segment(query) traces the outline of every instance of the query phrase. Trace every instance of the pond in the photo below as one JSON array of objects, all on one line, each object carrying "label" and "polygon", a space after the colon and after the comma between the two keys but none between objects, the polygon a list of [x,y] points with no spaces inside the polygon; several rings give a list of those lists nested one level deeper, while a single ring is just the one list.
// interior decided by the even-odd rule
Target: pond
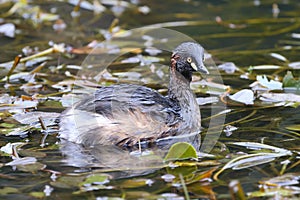
[{"label": "pond", "polygon": [[[0,60],[0,159],[0,199],[183,199],[298,199],[300,195],[300,114],[299,109],[300,29],[299,2],[295,0],[254,0],[250,1],[200,0],[153,1],[133,0],[129,1],[85,0],[12,1],[2,0],[0,4],[0,42],[2,49]],[[200,151],[187,143],[179,142],[164,150],[154,148],[129,151],[110,146],[100,146],[88,148],[58,139],[58,123],[60,113],[85,96],[94,92],[96,87],[124,83],[148,86],[166,95],[168,86],[168,68],[170,56],[174,47],[183,41],[198,41],[206,50],[205,63],[210,75],[194,74],[191,86],[200,106],[202,122]]]}]

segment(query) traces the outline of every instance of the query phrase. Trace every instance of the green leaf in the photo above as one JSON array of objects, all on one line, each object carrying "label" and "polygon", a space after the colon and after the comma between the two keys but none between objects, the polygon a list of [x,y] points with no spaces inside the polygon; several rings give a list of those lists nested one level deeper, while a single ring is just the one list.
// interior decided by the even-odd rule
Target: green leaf
[{"label": "green leaf", "polygon": [[1,189],[0,190],[0,195],[5,195],[15,193],[20,193],[20,192],[17,188],[9,187],[5,187]]},{"label": "green leaf", "polygon": [[30,195],[33,197],[41,199],[45,197],[45,193],[43,192],[30,192]]},{"label": "green leaf", "polygon": [[300,124],[294,124],[296,125],[292,125],[285,127],[285,128],[292,131],[300,131]]},{"label": "green leaf", "polygon": [[84,185],[89,184],[93,184],[102,185],[108,182],[109,182],[109,176],[104,174],[94,174],[90,176],[88,176],[85,180],[85,181],[80,184],[81,186]]},{"label": "green leaf", "polygon": [[85,177],[81,176],[71,176],[65,175],[60,177],[55,181],[50,182],[50,185],[57,188],[68,189],[73,189],[79,187],[77,186],[83,183]]},{"label": "green leaf", "polygon": [[122,188],[136,188],[141,187],[149,185],[147,184],[153,182],[152,180],[148,179],[144,179],[140,178],[142,179],[129,179],[124,181],[121,185]]},{"label": "green leaf", "polygon": [[292,72],[288,71],[286,75],[284,76],[283,81],[283,87],[294,87],[298,89],[300,88],[300,80],[296,80],[293,75]]},{"label": "green leaf", "polygon": [[185,160],[188,159],[193,159],[197,160],[197,154],[195,149],[191,144],[184,142],[180,142],[172,145],[168,153],[164,159],[164,161]]}]

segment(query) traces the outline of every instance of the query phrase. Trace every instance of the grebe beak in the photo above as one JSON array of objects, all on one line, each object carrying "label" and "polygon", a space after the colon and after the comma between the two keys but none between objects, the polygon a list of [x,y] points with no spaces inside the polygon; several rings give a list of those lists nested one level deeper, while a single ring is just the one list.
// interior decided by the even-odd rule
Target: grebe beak
[{"label": "grebe beak", "polygon": [[209,74],[209,72],[202,62],[199,63],[201,64],[197,66],[193,61],[191,64],[190,62],[191,67],[196,71],[201,72],[199,73]]}]

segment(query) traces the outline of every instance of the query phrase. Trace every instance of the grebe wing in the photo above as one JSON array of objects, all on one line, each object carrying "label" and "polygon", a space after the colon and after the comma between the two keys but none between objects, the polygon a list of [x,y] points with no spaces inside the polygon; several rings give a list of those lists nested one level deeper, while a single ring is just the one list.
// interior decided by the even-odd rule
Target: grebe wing
[{"label": "grebe wing", "polygon": [[[74,105],[75,106],[63,115],[77,118],[76,124],[70,125],[77,128],[77,133],[72,135],[60,134],[62,137],[77,143],[81,143],[85,145],[104,144],[115,144],[121,146],[134,146],[138,141],[154,140],[160,137],[164,134],[169,134],[180,120],[179,108],[178,105],[154,90],[143,86],[122,84],[101,88],[96,91],[94,95],[87,98]],[[62,119],[66,122],[71,121],[65,118]],[[65,125],[60,126],[65,128]]]}]

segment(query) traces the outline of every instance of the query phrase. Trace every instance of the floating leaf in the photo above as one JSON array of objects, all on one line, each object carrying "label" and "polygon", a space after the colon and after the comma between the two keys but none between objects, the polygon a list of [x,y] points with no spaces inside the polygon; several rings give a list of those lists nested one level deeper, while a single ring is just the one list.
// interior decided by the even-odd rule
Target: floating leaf
[{"label": "floating leaf", "polygon": [[285,128],[292,131],[300,131],[300,124],[294,124],[296,125],[292,125],[285,127]]},{"label": "floating leaf", "polygon": [[29,195],[35,198],[41,199],[45,197],[45,193],[43,192],[30,192],[30,194]]},{"label": "floating leaf", "polygon": [[230,95],[229,98],[235,101],[246,104],[246,105],[250,105],[254,104],[254,94],[252,90],[248,89],[244,89],[238,92],[233,95]]},{"label": "floating leaf", "polygon": [[51,182],[50,185],[55,187],[60,188],[67,189],[78,188],[78,187],[85,179],[85,177],[83,176],[61,176],[56,180]]},{"label": "floating leaf", "polygon": [[211,179],[213,173],[217,168],[215,167],[210,169],[206,171],[204,171],[199,173],[198,171],[193,178],[186,183],[188,184],[195,183],[200,181],[207,180]]},{"label": "floating leaf", "polygon": [[122,189],[123,188],[136,188],[145,186],[149,185],[150,182],[152,185],[153,181],[150,179],[130,179],[125,181],[121,184]]},{"label": "floating leaf", "polygon": [[164,159],[166,161],[191,159],[196,159],[198,158],[197,155],[195,148],[190,144],[185,142],[180,142],[172,145]]},{"label": "floating leaf", "polygon": [[79,185],[81,186],[93,184],[99,185],[103,185],[109,182],[109,176],[105,174],[94,174],[89,176]]},{"label": "floating leaf", "polygon": [[[168,174],[172,174],[177,177],[176,178],[174,181],[177,182],[179,181],[179,176],[189,177],[187,178],[191,179],[194,175],[194,174],[197,170],[196,162],[195,161],[191,162],[176,161],[175,164],[175,166],[177,165],[177,167],[173,168],[175,167],[168,167],[167,170]],[[184,165],[181,165],[182,164]]]},{"label": "floating leaf", "polygon": [[288,87],[293,87],[297,89],[299,89],[300,87],[300,80],[295,79],[292,73],[293,72],[288,71],[284,77],[282,83],[283,81],[283,87],[287,88]]},{"label": "floating leaf", "polygon": [[1,188],[0,191],[0,195],[14,194],[19,193],[21,192],[16,188],[10,187],[3,187],[5,188]]},{"label": "floating leaf", "polygon": [[42,170],[46,168],[46,165],[42,163],[38,162],[34,162],[36,163],[23,165],[18,165],[16,166],[18,170],[26,172],[36,173],[38,171]]},{"label": "floating leaf", "polygon": [[[165,156],[164,161],[177,161],[188,160],[192,159],[197,160],[198,157],[195,148],[189,143],[183,142],[180,142],[173,144],[169,150],[167,155]],[[190,176],[197,170],[197,166],[195,164],[188,162],[176,162],[175,165],[177,167],[168,167],[167,170],[168,174],[172,174],[176,176],[176,180],[178,181],[178,177],[179,175],[186,176]]]},{"label": "floating leaf", "polygon": [[19,153],[19,155],[24,157],[29,156],[34,156],[36,158],[43,158],[47,156],[47,154],[46,153],[34,150],[22,149],[20,149],[18,153]]}]

